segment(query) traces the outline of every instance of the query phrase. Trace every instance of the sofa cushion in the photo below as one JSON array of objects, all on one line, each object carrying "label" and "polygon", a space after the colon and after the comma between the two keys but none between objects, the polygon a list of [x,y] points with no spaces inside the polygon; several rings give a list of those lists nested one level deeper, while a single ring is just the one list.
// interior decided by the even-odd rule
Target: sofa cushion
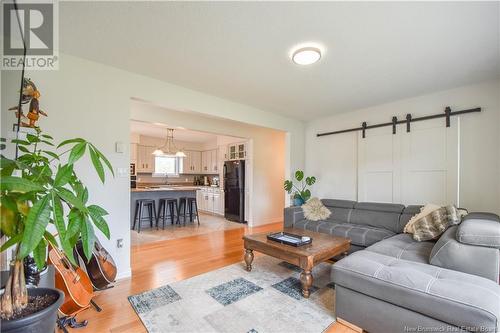
[{"label": "sofa cushion", "polygon": [[366,250],[382,254],[396,258],[412,261],[423,263],[429,263],[429,256],[434,245],[434,242],[426,241],[428,242],[417,242],[408,234],[398,234],[389,238],[388,238],[369,246]]},{"label": "sofa cushion", "polygon": [[367,225],[378,228],[382,228],[396,232],[400,231],[399,222],[400,216],[404,209],[404,205],[384,203],[376,203],[363,202],[355,204],[348,223]]},{"label": "sofa cushion", "polygon": [[403,231],[405,226],[409,221],[412,217],[419,213],[422,207],[423,206],[417,205],[410,205],[406,207],[405,207],[401,215],[400,215],[398,227],[398,233],[404,232]]},{"label": "sofa cushion", "polygon": [[344,200],[328,199],[321,199],[322,203],[332,212],[331,219],[338,220],[344,222],[348,222],[353,208],[356,203],[355,201]]},{"label": "sofa cushion", "polygon": [[395,234],[387,229],[376,228],[364,225],[359,225],[344,223],[340,221],[328,219],[330,220],[318,221],[303,220],[295,223],[294,227],[319,232],[326,233],[337,236],[348,238],[350,239],[352,244],[366,247],[386,238],[393,236]]},{"label": "sofa cushion", "polygon": [[462,223],[459,226],[457,232],[457,240],[462,243],[481,246],[500,248],[500,219],[498,215],[489,213],[470,213],[464,218]]},{"label": "sofa cushion", "polygon": [[489,332],[495,332],[499,329],[500,309],[500,286],[492,281],[476,276],[421,263],[404,260],[370,251],[364,250],[352,254],[333,265],[332,277],[335,284],[399,306],[458,327],[471,327],[475,329],[485,329]]},{"label": "sofa cushion", "polygon": [[431,252],[429,260],[430,264],[437,266],[462,272],[476,275],[499,282],[500,268],[500,251],[495,248],[472,245],[464,244],[456,240],[458,226],[452,226],[446,230],[434,246]]}]

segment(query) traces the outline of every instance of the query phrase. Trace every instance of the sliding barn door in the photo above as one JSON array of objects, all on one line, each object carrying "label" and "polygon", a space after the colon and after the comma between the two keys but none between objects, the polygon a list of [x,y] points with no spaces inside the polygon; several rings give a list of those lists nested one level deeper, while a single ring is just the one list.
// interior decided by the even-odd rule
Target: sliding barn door
[{"label": "sliding barn door", "polygon": [[434,203],[439,205],[452,204],[459,205],[458,189],[459,155],[459,133],[458,129],[459,117],[451,118],[451,126],[447,129],[444,118],[412,123],[410,132],[401,134],[401,164],[402,168],[401,179],[401,194],[402,202],[406,204],[413,204]]},{"label": "sliding barn door", "polygon": [[395,202],[399,201],[399,185],[398,181],[400,177],[399,173],[400,171],[398,154],[400,149],[399,146],[400,142],[397,136],[393,135],[389,127],[366,130],[366,137],[362,139],[362,133],[360,132],[358,138],[358,201],[391,202]]},{"label": "sliding barn door", "polygon": [[392,134],[392,127],[385,127],[366,131],[366,137],[362,138],[361,131],[358,138],[358,201],[368,201],[411,204],[418,204],[433,203],[442,205],[450,203],[459,204],[458,192],[459,144],[458,118],[451,118],[451,127],[446,128],[444,118],[412,123],[410,133],[406,132],[406,125],[398,125],[396,135]]}]

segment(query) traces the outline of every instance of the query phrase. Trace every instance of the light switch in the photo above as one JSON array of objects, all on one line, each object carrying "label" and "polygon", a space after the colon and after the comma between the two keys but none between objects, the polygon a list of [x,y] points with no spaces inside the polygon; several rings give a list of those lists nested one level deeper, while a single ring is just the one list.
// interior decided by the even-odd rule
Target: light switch
[{"label": "light switch", "polygon": [[130,170],[127,168],[117,168],[117,171],[118,177],[123,178],[128,178],[129,176]]},{"label": "light switch", "polygon": [[118,153],[124,153],[125,151],[125,144],[124,146],[123,142],[116,142],[115,145],[115,152]]}]

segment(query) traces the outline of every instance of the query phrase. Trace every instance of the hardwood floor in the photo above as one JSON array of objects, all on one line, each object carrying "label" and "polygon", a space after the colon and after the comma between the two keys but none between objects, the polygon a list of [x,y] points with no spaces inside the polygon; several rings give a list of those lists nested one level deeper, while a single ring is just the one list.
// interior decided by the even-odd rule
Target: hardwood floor
[{"label": "hardwood floor", "polygon": [[[97,332],[128,333],[147,332],[127,300],[127,296],[149,290],[166,284],[185,279],[241,261],[243,257],[243,244],[242,235],[250,233],[272,231],[281,229],[283,223],[277,223],[251,228],[247,227],[229,230],[217,231],[206,234],[133,246],[131,255],[132,277],[118,281],[113,288],[105,291],[99,292],[95,300],[104,310],[100,313],[92,309],[85,311],[77,316],[77,320],[88,320],[87,328],[69,329],[69,331],[80,332]],[[326,332],[331,333],[350,333],[355,332],[340,323],[335,323]]]}]

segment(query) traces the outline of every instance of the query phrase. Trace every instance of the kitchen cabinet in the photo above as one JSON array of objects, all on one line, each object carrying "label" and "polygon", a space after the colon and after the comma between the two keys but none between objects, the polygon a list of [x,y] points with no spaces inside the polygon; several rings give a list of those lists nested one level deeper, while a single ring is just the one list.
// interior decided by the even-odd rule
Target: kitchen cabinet
[{"label": "kitchen cabinet", "polygon": [[218,172],[218,167],[217,163],[218,159],[217,153],[217,149],[212,150],[204,151],[201,154],[202,166],[202,170],[201,168],[202,173],[211,174],[217,174]]},{"label": "kitchen cabinet", "polygon": [[186,156],[183,160],[183,172],[181,173],[188,174],[197,174],[201,173],[201,154],[203,154],[199,151],[185,151]]},{"label": "kitchen cabinet", "polygon": [[232,144],[228,145],[228,159],[231,160],[239,160],[246,159],[247,152],[246,151],[246,143],[235,143],[237,144]]},{"label": "kitchen cabinet", "polygon": [[130,146],[130,162],[133,163],[137,163],[137,144],[135,143],[131,143]]},{"label": "kitchen cabinet", "polygon": [[197,197],[198,207],[200,211],[213,214],[220,215],[224,215],[223,191],[218,188],[205,187],[198,191],[197,192]]},{"label": "kitchen cabinet", "polygon": [[152,154],[155,148],[153,147],[145,146],[141,145],[137,145],[137,153],[136,172],[139,173],[153,173],[154,171],[154,155]]}]

